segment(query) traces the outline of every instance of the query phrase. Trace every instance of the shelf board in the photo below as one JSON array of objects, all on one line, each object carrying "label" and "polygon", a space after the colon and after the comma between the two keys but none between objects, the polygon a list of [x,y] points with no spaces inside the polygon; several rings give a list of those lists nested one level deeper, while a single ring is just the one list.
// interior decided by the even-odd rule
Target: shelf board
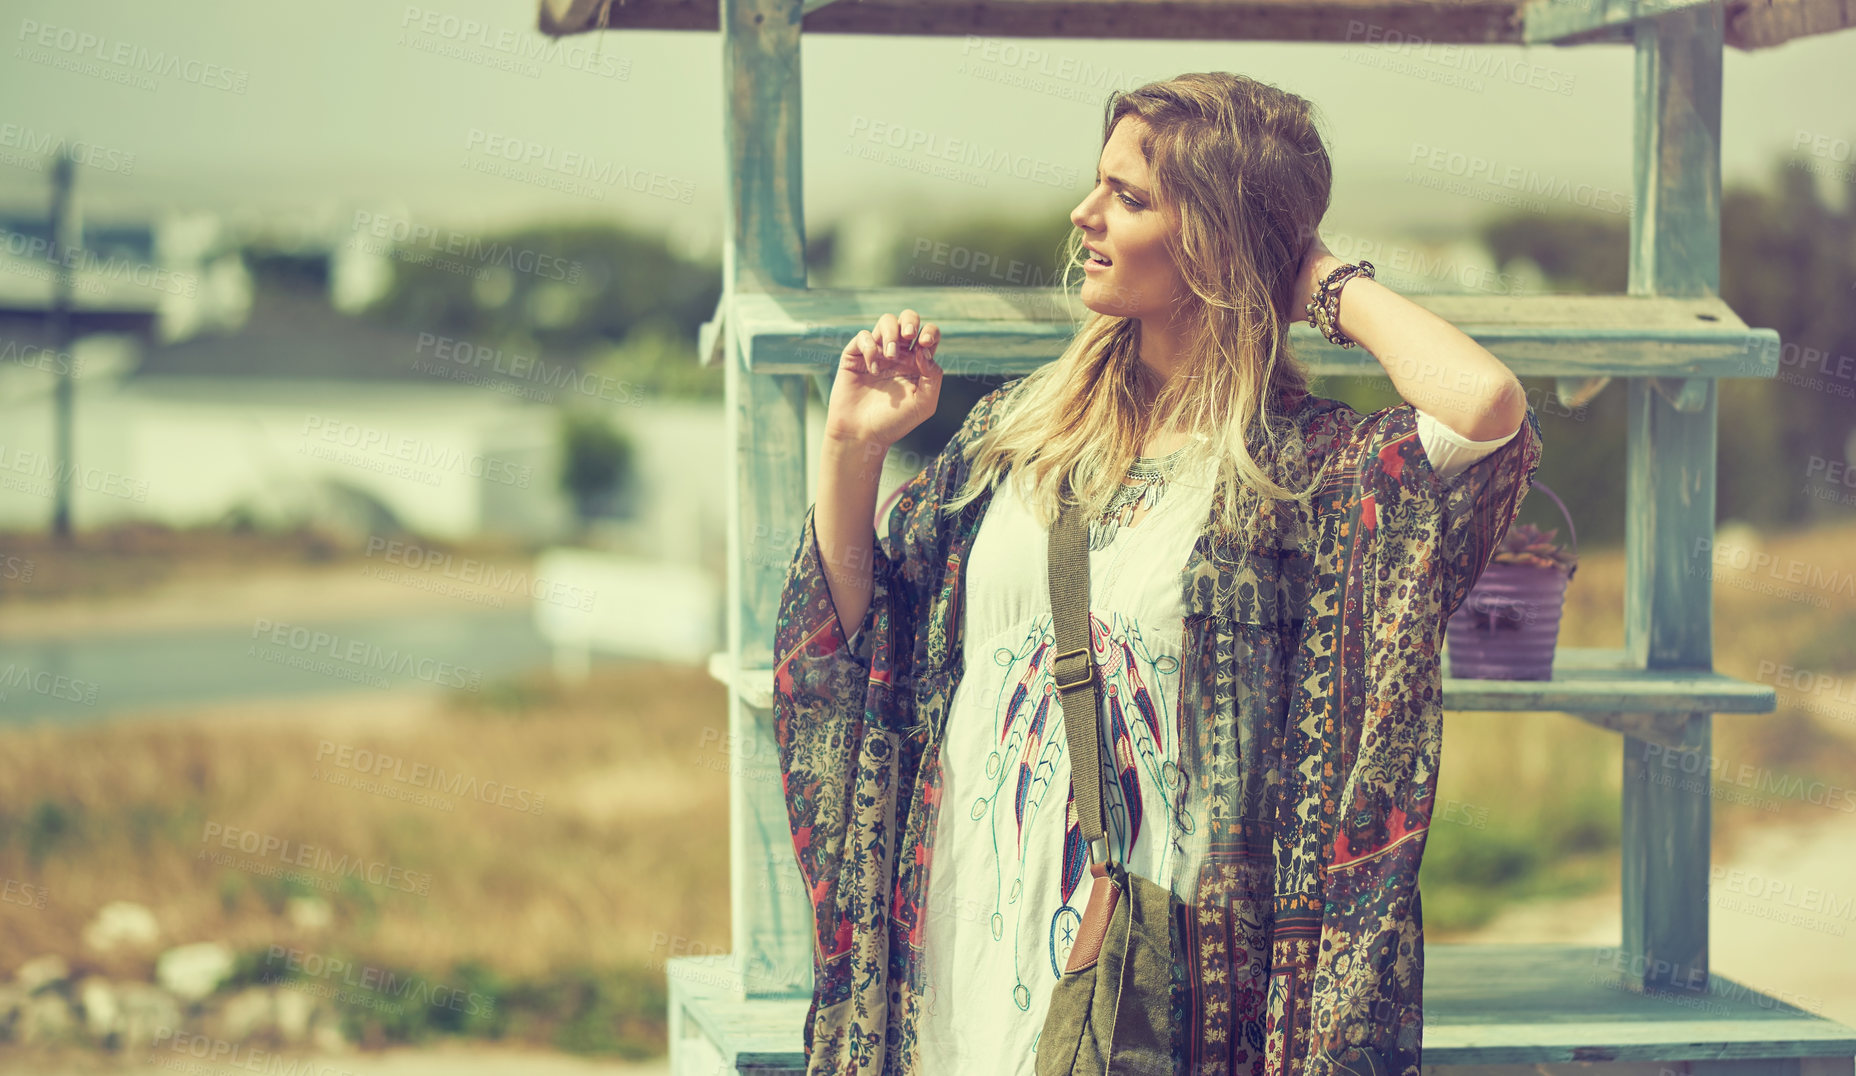
[{"label": "shelf board", "polygon": [[772,709],[772,668],[749,668],[737,676],[734,671],[731,656],[727,651],[711,653],[708,663],[708,672],[712,677],[726,686],[730,686],[746,705],[757,709],[768,710]]},{"label": "shelf board", "polygon": [[[1778,369],[1779,341],[1775,330],[1751,328],[1719,297],[1677,298],[1653,296],[1412,294],[1408,298],[1459,328],[1503,360],[1519,376],[1772,377]],[[948,374],[1004,376],[1031,372],[1060,354],[1088,312],[1075,297],[1053,287],[906,287],[862,289],[801,289],[733,294],[724,324],[746,354],[748,368],[756,373],[830,375],[848,341],[884,314],[912,308],[939,327],[946,342],[936,357]],[[1362,349],[1340,349],[1302,321],[1291,327],[1291,344],[1315,375],[1384,375],[1378,360]]]},{"label": "shelf board", "polygon": [[1647,670],[1632,664],[1622,650],[1562,647],[1556,650],[1552,680],[1487,680],[1450,677],[1446,660],[1444,683],[1444,709],[1464,711],[1547,711],[1571,713],[1633,713],[1666,712],[1765,713],[1776,709],[1776,690],[1770,685],[1740,680],[1707,670]]},{"label": "shelf board", "polygon": [[[1426,1066],[1603,1062],[1665,1062],[1816,1058],[1831,1059],[1822,1071],[1848,1074],[1856,1045],[1856,1029],[1792,1006],[1719,973],[1710,975],[1708,993],[1663,996],[1628,990],[1617,949],[1567,945],[1502,945],[1432,943],[1425,945],[1423,1059]],[[680,1005],[721,1056],[726,1072],[751,1065],[763,1072],[803,1072],[802,1028],[810,997],[746,999],[724,985],[729,955],[670,960],[671,1004]]]},{"label": "shelf board", "polygon": [[[1443,677],[1444,709],[1460,711],[1539,711],[1573,713],[1650,713],[1654,712],[1767,713],[1776,709],[1776,691],[1771,685],[1740,680],[1707,670],[1647,670],[1632,666],[1623,651],[1599,648],[1561,648],[1556,651],[1553,680],[1489,680]],[[725,684],[732,684],[746,705],[762,709],[772,708],[772,674],[769,668],[749,669],[735,677],[727,652],[712,653],[708,666],[711,675]]]}]

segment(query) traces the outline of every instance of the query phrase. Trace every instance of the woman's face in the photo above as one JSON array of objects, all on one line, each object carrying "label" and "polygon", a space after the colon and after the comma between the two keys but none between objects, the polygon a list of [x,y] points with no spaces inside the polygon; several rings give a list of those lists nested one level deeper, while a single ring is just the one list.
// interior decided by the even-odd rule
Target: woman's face
[{"label": "woman's face", "polygon": [[1176,300],[1190,293],[1163,242],[1172,225],[1155,202],[1151,175],[1138,142],[1145,125],[1132,115],[1118,120],[1099,160],[1096,186],[1071,213],[1072,223],[1082,231],[1085,244],[1110,260],[1106,266],[1092,260],[1085,262],[1085,279],[1079,294],[1086,308],[1101,314],[1137,318],[1156,317],[1164,325],[1176,308]]}]

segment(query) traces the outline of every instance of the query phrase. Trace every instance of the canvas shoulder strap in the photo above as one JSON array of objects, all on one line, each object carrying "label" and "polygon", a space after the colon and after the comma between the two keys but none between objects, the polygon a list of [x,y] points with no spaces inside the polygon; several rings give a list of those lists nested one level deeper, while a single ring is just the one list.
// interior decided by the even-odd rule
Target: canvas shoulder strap
[{"label": "canvas shoulder strap", "polygon": [[1070,500],[1066,482],[1059,515],[1050,532],[1048,547],[1049,582],[1056,653],[1051,665],[1063,708],[1078,821],[1094,862],[1107,862],[1107,841],[1102,819],[1095,676],[1095,665],[1088,617],[1089,573],[1087,530],[1080,505]]}]

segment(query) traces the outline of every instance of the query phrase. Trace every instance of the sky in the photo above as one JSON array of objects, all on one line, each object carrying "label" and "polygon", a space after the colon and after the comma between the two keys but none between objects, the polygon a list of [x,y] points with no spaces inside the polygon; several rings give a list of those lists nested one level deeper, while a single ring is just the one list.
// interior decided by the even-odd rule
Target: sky
[{"label": "sky", "polygon": [[[534,29],[536,0],[450,0],[441,6],[357,0],[279,6],[209,0],[94,6],[10,0],[0,20],[8,61],[0,67],[0,209],[41,207],[47,185],[30,148],[56,136],[84,140],[90,148],[78,180],[87,218],[112,219],[172,211],[211,212],[252,219],[409,219],[477,229],[525,219],[613,218],[664,231],[683,250],[718,252],[726,192],[718,33],[622,31],[550,40]],[[1066,214],[1092,183],[1104,91],[1188,71],[1237,71],[1313,99],[1335,166],[1335,192],[1323,233],[1455,225],[1519,199],[1619,212],[1630,194],[1633,55],[1628,45],[1447,48],[1418,41],[1392,46],[1363,32],[1353,44],[1224,43],[814,35],[803,41],[806,220],[878,213],[907,228],[977,210]],[[1749,53],[1726,52],[1722,155],[1726,183],[1762,181],[1772,159],[1802,141],[1828,173],[1819,182],[1847,194],[1856,170],[1856,29]]]}]

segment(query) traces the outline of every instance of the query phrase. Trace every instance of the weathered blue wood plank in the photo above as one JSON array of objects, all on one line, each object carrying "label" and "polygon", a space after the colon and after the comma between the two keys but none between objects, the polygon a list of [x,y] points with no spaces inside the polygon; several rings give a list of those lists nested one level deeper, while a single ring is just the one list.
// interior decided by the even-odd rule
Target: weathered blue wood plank
[{"label": "weathered blue wood plank", "polygon": [[[1771,377],[1778,369],[1778,339],[1773,330],[1751,328],[1718,297],[1571,296],[1567,295],[1501,296],[1416,294],[1407,297],[1451,322],[1497,354],[1521,376],[1589,376],[1615,374],[1669,377]],[[947,344],[936,358],[954,374],[1006,374],[1028,372],[1057,357],[1088,311],[1058,288],[998,287],[900,287],[896,288],[782,290],[739,296],[731,307],[727,331],[739,340],[755,373],[830,373],[847,341],[883,313],[912,309],[939,325]],[[1358,349],[1342,350],[1299,321],[1290,331],[1294,348],[1316,374],[1382,374],[1375,358]]]},{"label": "weathered blue wood plank", "polygon": [[[1718,293],[1720,257],[1720,132],[1722,69],[1722,8],[1718,2],[1674,12],[1635,27],[1634,211],[1631,226],[1629,292],[1634,295],[1705,297]],[[1665,394],[1646,376],[1629,380],[1628,399],[1625,650],[1646,669],[1712,667],[1711,573],[1689,571],[1692,555],[1713,539],[1715,522],[1717,397],[1713,382],[1692,383]],[[1664,747],[1627,735],[1624,754],[1622,853],[1622,944],[1646,985],[1707,975],[1710,800],[1703,782],[1651,782],[1646,758],[1660,758]],[[1695,706],[1682,736],[1685,746],[1705,757],[1711,748],[1711,718],[1706,707]]]},{"label": "weathered blue wood plank", "polygon": [[1690,6],[1708,3],[1712,0],[1549,0],[1530,0],[1521,10],[1523,40],[1530,44],[1630,40],[1632,27],[1636,21]]},{"label": "weathered blue wood plank", "polygon": [[[799,0],[723,0],[720,9],[725,104],[723,125],[731,195],[725,200],[724,298],[712,347],[720,347],[725,368],[726,429],[735,455],[730,477],[728,647],[736,666],[771,666],[774,622],[787,564],[806,505],[804,438],[806,380],[798,376],[750,376],[743,351],[729,343],[735,303],[765,288],[804,288]],[[730,793],[731,940],[747,996],[809,995],[811,987],[811,912],[798,883],[770,715],[730,694],[726,742],[701,744],[709,761],[728,769]]]},{"label": "weathered blue wood plank", "polygon": [[[1561,648],[1556,653],[1554,679],[1546,681],[1497,681],[1443,677],[1445,710],[1508,711],[1545,711],[1575,713],[1635,713],[1697,710],[1754,714],[1771,712],[1777,703],[1772,685],[1740,680],[1706,670],[1647,670],[1631,667],[1625,651],[1613,649]],[[771,707],[771,671],[768,667],[748,668],[736,675],[725,654],[716,654],[708,665],[712,676],[733,688],[750,706]]]},{"label": "weathered blue wood plank", "polygon": [[[1706,991],[1665,997],[1636,990],[1637,975],[1620,949],[1565,945],[1487,945],[1429,944],[1425,953],[1423,1062],[1428,1066],[1624,1062],[1692,1064],[1738,1061],[1757,1072],[1761,1061],[1778,1064],[1802,1058],[1832,1059],[1826,1071],[1856,1055],[1856,1029],[1797,1008],[1723,975],[1711,976]],[[743,1001],[712,989],[679,989],[673,969],[673,1000],[684,1005],[692,1023],[708,1034],[726,1063],[780,1071],[801,1069],[804,1001]]]}]

